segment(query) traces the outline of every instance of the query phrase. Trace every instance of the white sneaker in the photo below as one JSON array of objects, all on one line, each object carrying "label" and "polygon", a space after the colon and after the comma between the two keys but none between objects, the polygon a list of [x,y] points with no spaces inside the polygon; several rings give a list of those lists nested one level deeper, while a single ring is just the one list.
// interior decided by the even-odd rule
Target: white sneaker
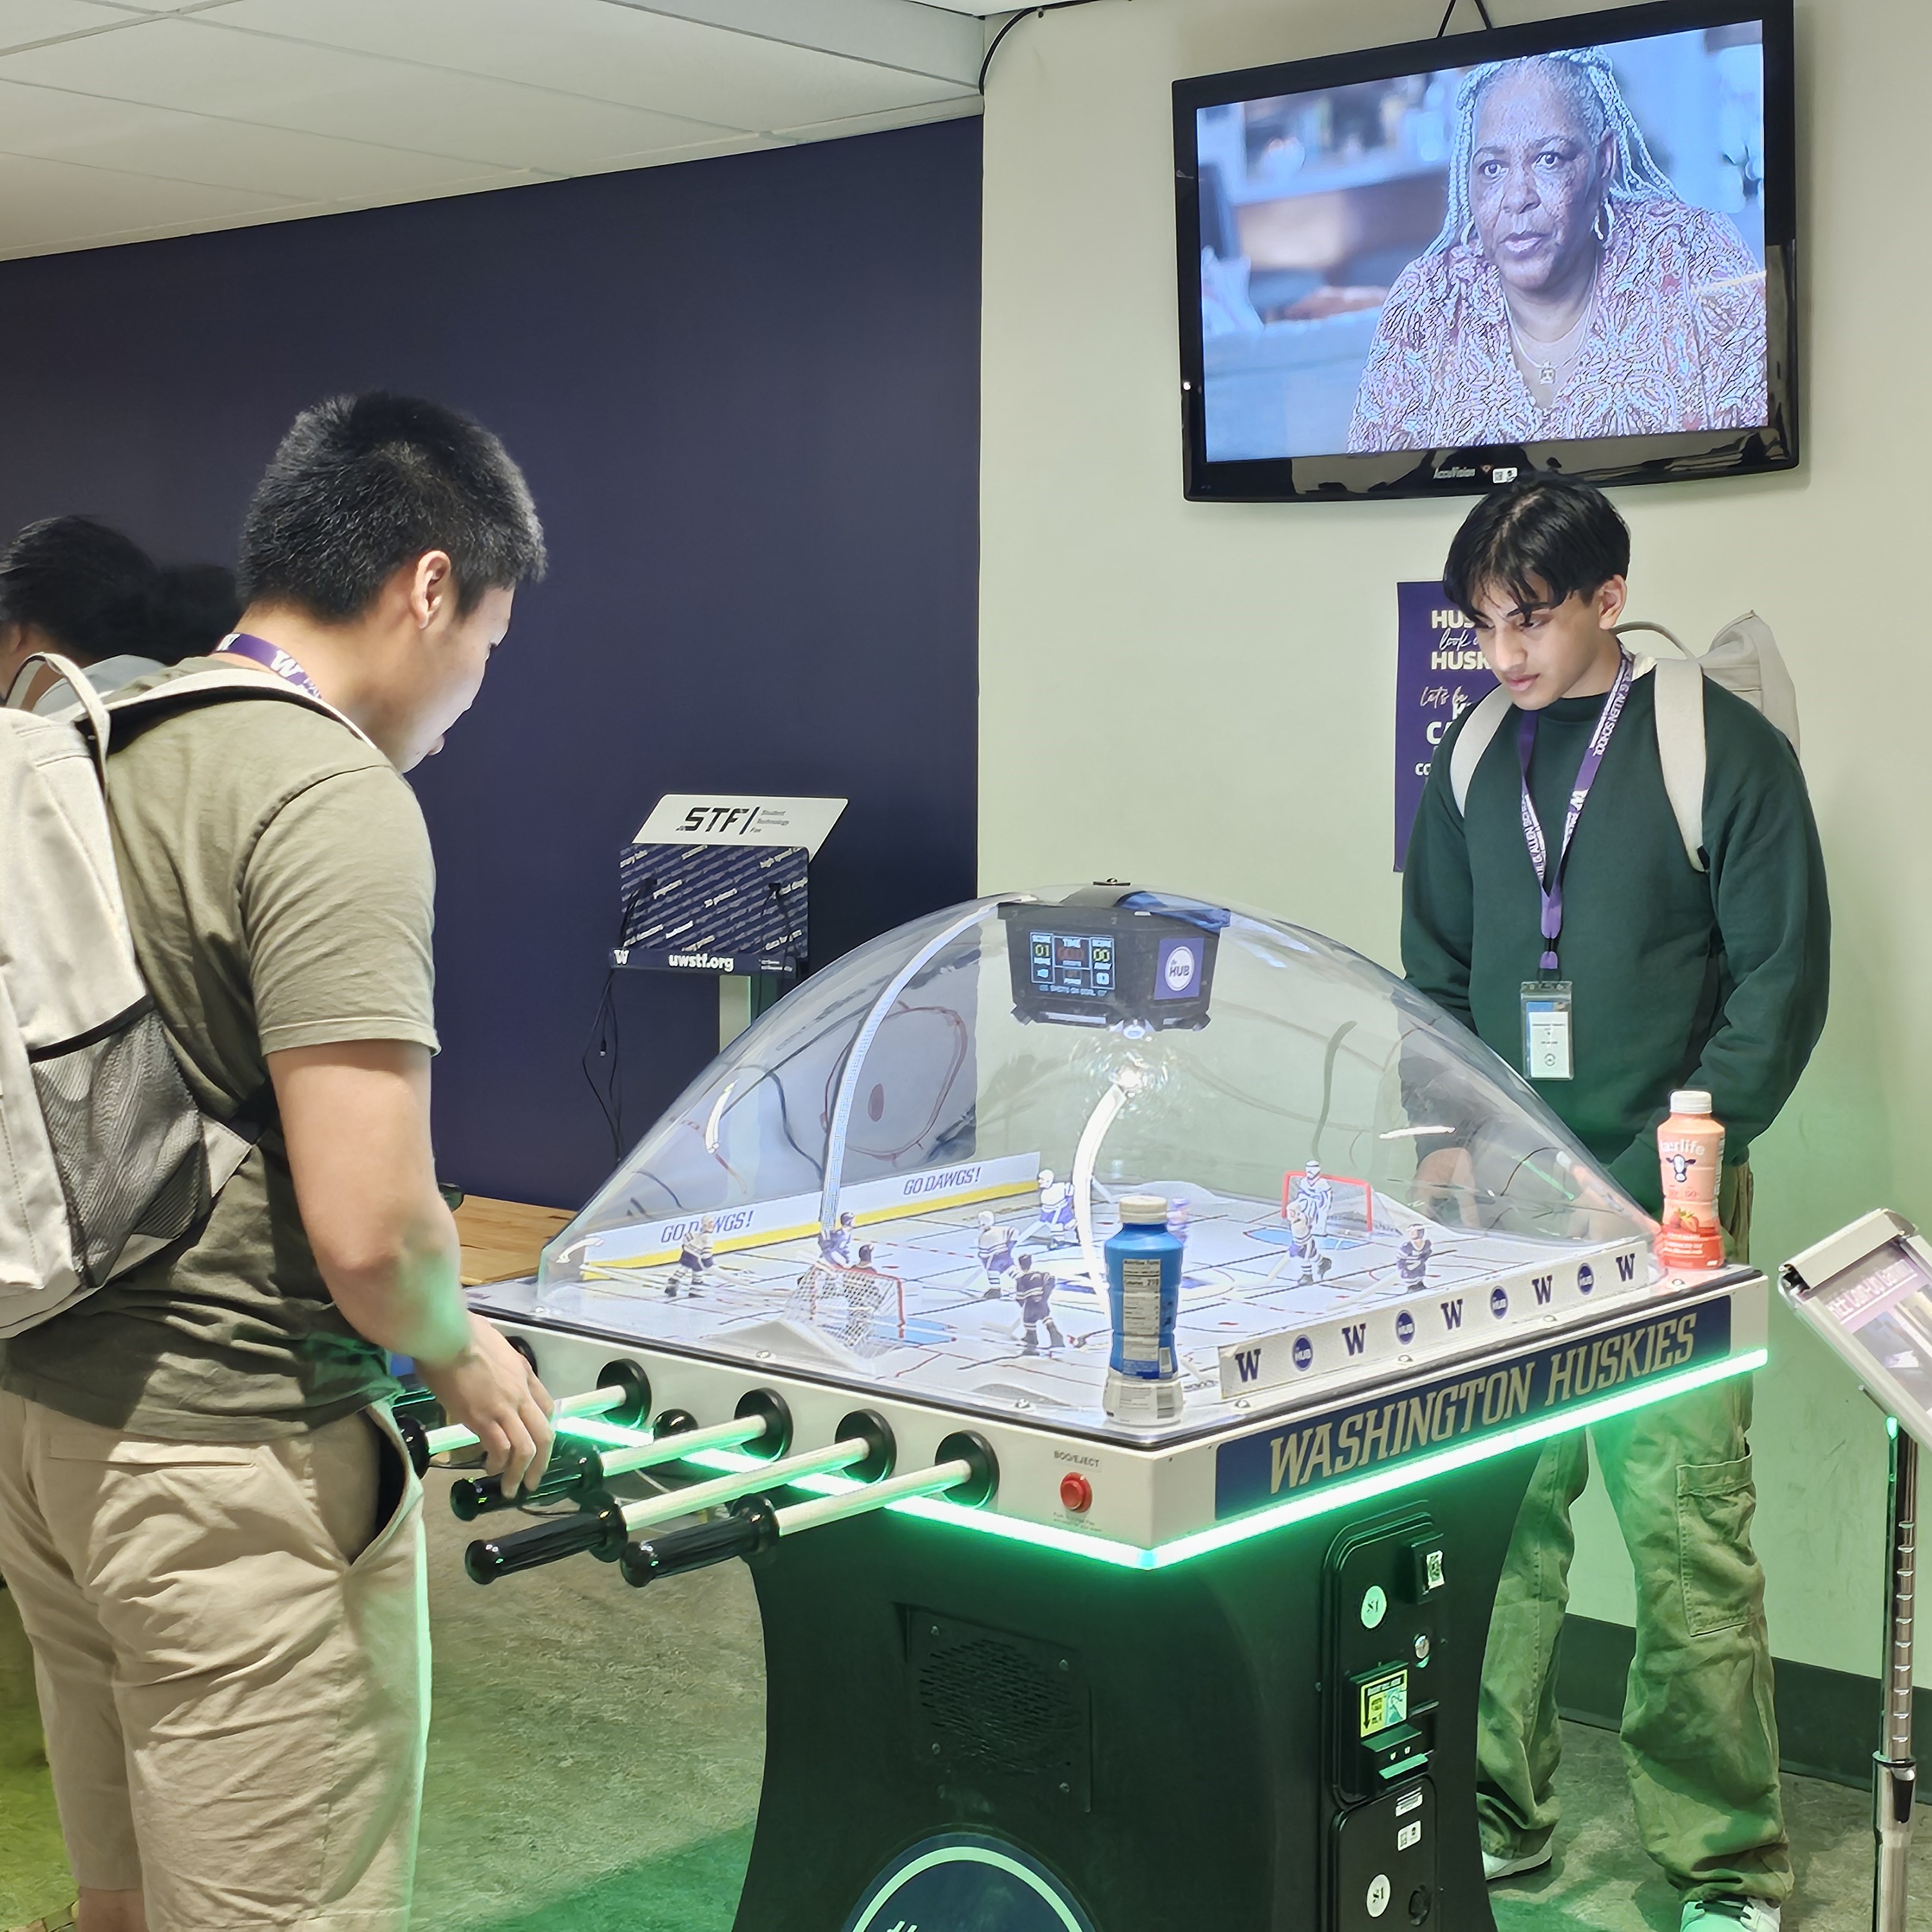
[{"label": "white sneaker", "polygon": [[1680,1922],[1680,1932],[1780,1932],[1780,1906],[1756,1899],[1735,1897],[1690,1901],[1684,1906]]},{"label": "white sneaker", "polygon": [[[1551,1864],[1553,1855],[1551,1846],[1546,1844],[1540,1850],[1509,1857],[1501,1857],[1484,1850],[1483,1853],[1484,1872],[1486,1882],[1493,1882],[1541,1869]],[[1712,1928],[1712,1932],[1730,1932],[1729,1927]],[[1679,1932],[1689,1932],[1688,1920]],[[1747,1932],[1756,1932],[1756,1928],[1747,1928]],[[1777,1932],[1774,1923],[1769,1932]]]}]

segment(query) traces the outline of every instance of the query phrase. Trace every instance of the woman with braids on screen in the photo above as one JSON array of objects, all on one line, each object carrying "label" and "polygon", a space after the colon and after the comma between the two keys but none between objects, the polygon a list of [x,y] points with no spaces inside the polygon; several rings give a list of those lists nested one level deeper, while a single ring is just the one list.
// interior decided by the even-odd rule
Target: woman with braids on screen
[{"label": "woman with braids on screen", "polygon": [[1727,218],[1685,202],[1652,158],[1602,50],[1586,47],[1479,67],[1466,77],[1457,103],[1444,225],[1424,254],[1402,271],[1389,292],[1357,396],[1348,445],[1354,452],[1446,448],[1754,427],[1766,421],[1767,341],[1763,273]]}]

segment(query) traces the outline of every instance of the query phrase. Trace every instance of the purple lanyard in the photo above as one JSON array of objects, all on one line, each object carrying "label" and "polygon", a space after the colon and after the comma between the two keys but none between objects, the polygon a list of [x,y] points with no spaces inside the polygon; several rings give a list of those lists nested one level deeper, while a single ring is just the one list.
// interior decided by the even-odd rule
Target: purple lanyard
[{"label": "purple lanyard", "polygon": [[1552,974],[1559,969],[1556,946],[1563,923],[1563,875],[1574,833],[1634,682],[1634,662],[1627,651],[1622,652],[1616,680],[1608,694],[1586,749],[1570,796],[1560,846],[1552,862],[1531,793],[1528,777],[1537,735],[1538,713],[1525,712],[1519,727],[1519,753],[1522,776],[1521,814],[1523,831],[1541,898],[1540,929],[1545,946],[1539,964],[1543,972]]},{"label": "purple lanyard", "polygon": [[322,694],[312,679],[296,659],[279,647],[256,636],[236,632],[224,638],[215,648],[215,654],[232,654],[246,658],[304,692],[308,695],[320,700]]}]

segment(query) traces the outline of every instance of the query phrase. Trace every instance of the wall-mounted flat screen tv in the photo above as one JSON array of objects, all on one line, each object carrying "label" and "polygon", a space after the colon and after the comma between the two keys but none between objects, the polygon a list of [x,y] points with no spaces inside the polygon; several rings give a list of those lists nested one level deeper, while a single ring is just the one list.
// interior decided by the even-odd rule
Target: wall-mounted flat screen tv
[{"label": "wall-mounted flat screen tv", "polygon": [[1791,0],[1663,2],[1178,82],[1174,88],[1186,495],[1196,499],[1297,500],[1477,492],[1534,470],[1624,484],[1789,468],[1798,460]]}]

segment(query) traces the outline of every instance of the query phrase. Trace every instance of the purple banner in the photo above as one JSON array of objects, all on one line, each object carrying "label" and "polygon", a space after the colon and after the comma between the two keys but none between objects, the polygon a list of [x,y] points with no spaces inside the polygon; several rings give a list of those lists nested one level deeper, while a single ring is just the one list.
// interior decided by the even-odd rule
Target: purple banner
[{"label": "purple banner", "polygon": [[1396,688],[1394,812],[1395,870],[1402,870],[1412,828],[1436,751],[1451,723],[1496,686],[1497,680],[1483,663],[1475,632],[1462,612],[1448,602],[1440,583],[1398,582],[1398,655]]}]

